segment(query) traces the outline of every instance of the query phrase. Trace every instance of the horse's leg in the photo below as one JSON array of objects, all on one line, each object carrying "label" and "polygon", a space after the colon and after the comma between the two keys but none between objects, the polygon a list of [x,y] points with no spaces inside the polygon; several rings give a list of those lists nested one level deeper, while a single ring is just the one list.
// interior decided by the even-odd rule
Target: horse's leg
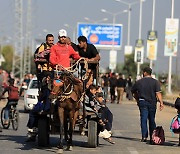
[{"label": "horse's leg", "polygon": [[68,115],[67,111],[64,111],[64,134],[65,140],[68,144]]},{"label": "horse's leg", "polygon": [[57,153],[63,153],[63,136],[62,138],[63,134],[63,130],[64,118],[64,108],[58,107],[58,112],[60,123],[60,143],[59,144]]},{"label": "horse's leg", "polygon": [[79,114],[79,111],[77,109],[74,114],[73,123],[72,127],[73,125],[73,130],[75,127],[76,121]]},{"label": "horse's leg", "polygon": [[69,123],[69,128],[68,135],[69,133],[68,145],[67,150],[73,151],[72,150],[72,136],[74,128],[73,124],[74,122],[74,115],[75,111],[73,110],[72,109],[69,113],[69,119],[70,125]]}]

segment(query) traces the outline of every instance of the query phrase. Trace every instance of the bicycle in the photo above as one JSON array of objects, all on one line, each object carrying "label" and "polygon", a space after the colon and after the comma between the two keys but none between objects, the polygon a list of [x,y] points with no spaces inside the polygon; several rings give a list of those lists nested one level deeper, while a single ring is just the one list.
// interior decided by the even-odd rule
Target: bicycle
[{"label": "bicycle", "polygon": [[13,130],[18,130],[19,122],[19,112],[16,107],[16,105],[11,105],[11,107],[9,111],[9,119],[7,124],[3,123],[5,122],[4,116],[5,108],[7,107],[2,108],[1,113],[1,123],[4,129],[8,129],[10,127],[10,123],[12,123],[12,126]]}]

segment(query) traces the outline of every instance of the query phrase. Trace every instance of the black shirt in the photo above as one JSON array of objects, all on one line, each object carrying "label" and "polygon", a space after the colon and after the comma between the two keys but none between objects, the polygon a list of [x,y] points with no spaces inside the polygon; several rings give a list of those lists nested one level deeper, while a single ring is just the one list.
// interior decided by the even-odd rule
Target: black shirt
[{"label": "black shirt", "polygon": [[118,79],[117,80],[117,87],[121,87],[125,88],[126,86],[126,81],[124,79],[120,78]]},{"label": "black shirt", "polygon": [[98,52],[95,46],[92,44],[87,43],[87,48],[85,52],[84,49],[80,48],[79,49],[79,54],[82,58],[83,57],[90,59],[96,57],[96,56],[98,53]]},{"label": "black shirt", "polygon": [[110,77],[109,81],[110,85],[111,89],[112,88],[116,87],[117,83],[117,81],[116,77]]},{"label": "black shirt", "polygon": [[133,94],[134,93],[137,92],[138,94],[139,99],[143,99],[153,104],[156,104],[157,103],[156,92],[160,92],[161,91],[159,82],[157,80],[150,77],[145,77],[141,79],[136,82],[133,86],[131,90]]},{"label": "black shirt", "polygon": [[[79,49],[79,54],[82,58],[83,57],[90,59],[96,57],[97,54],[99,54],[95,46],[92,44],[87,43],[87,48],[85,52],[84,49],[80,48]],[[96,64],[90,64],[88,65],[90,69],[95,69],[96,68]]]},{"label": "black shirt", "polygon": [[104,87],[108,87],[109,83],[109,77],[104,76],[103,78],[104,82]]}]

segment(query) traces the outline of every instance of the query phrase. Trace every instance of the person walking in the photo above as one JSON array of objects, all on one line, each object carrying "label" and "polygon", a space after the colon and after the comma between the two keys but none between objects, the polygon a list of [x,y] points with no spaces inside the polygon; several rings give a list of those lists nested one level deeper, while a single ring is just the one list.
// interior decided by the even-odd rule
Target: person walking
[{"label": "person walking", "polygon": [[108,98],[108,94],[109,80],[109,73],[106,73],[103,77],[103,83],[102,88],[103,86],[104,96],[105,101],[106,103]]},{"label": "person walking", "polygon": [[117,104],[121,104],[123,100],[124,90],[126,86],[126,82],[124,78],[123,80],[123,77],[121,73],[119,73],[119,75],[117,79]]},{"label": "person walking", "polygon": [[112,74],[109,80],[110,90],[111,99],[111,103],[114,103],[115,99],[116,99],[115,92],[116,87],[117,83],[117,79],[115,73],[112,73]]},{"label": "person walking", "polygon": [[126,80],[126,98],[129,100],[133,100],[133,97],[131,92],[132,84],[132,78],[130,74]]},{"label": "person walking", "polygon": [[131,90],[135,99],[136,99],[140,112],[140,117],[141,129],[142,137],[141,142],[146,142],[148,137],[148,131],[147,124],[147,120],[149,120],[149,126],[150,144],[152,141],[152,135],[153,131],[156,127],[155,119],[157,102],[158,100],[160,103],[160,111],[164,108],[163,104],[160,86],[159,82],[155,79],[151,77],[152,69],[149,67],[145,67],[143,70],[143,78],[137,81],[133,86]]}]

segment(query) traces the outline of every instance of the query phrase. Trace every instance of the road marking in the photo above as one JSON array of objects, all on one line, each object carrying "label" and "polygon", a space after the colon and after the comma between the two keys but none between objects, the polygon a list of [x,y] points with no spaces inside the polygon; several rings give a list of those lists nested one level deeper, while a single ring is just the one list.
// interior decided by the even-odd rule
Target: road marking
[{"label": "road marking", "polygon": [[133,147],[127,147],[128,151],[132,154],[138,154],[137,150]]}]

